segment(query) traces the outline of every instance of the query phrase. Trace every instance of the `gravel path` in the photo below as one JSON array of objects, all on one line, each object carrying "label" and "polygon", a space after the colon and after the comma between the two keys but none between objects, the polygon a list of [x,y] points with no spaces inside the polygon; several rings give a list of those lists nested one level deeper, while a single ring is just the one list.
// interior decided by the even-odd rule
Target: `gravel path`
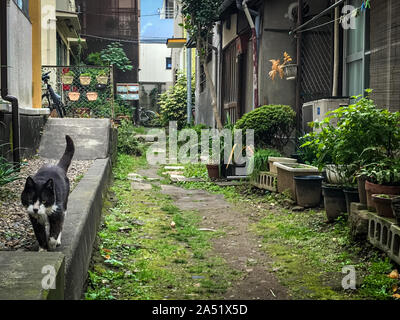
[{"label": "gravel path", "polygon": [[[29,160],[27,164],[21,168],[21,179],[7,185],[0,189],[0,251],[11,251],[15,250],[34,251],[37,249],[37,244],[28,215],[21,204],[20,197],[25,184],[25,179],[29,176],[33,176],[44,164],[55,164],[59,161],[36,158]],[[94,161],[73,161],[69,170],[68,174],[71,184],[71,193],[78,181],[87,171]]]}]

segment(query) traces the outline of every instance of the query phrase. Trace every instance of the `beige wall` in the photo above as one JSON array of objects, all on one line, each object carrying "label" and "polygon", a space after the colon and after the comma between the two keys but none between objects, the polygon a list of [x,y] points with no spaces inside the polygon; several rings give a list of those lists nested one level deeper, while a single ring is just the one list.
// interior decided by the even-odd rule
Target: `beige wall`
[{"label": "beige wall", "polygon": [[233,40],[237,37],[237,14],[233,14],[232,16],[231,14],[231,25],[229,30],[226,26],[227,24],[226,20],[223,25],[223,48],[224,48]]}]

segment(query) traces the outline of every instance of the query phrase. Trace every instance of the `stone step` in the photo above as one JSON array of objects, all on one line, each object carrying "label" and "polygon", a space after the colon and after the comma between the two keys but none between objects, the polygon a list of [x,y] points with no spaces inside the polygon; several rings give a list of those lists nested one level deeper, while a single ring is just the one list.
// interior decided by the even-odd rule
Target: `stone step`
[{"label": "stone step", "polygon": [[64,119],[50,118],[46,124],[39,149],[39,155],[44,158],[51,159],[60,159],[64,152],[66,143],[65,136],[68,135],[73,139],[75,146],[75,151],[74,160],[89,160],[104,159],[108,157],[111,152],[110,147],[111,123],[109,119],[78,119],[64,118]]}]

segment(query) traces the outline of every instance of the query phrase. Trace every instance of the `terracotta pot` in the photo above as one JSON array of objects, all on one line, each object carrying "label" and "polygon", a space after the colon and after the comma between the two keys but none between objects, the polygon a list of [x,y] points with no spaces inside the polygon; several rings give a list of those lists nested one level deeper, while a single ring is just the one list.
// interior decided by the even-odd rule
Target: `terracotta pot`
[{"label": "terracotta pot", "polygon": [[78,101],[80,97],[80,93],[78,92],[70,92],[69,91],[68,96],[71,101]]},{"label": "terracotta pot", "polygon": [[212,164],[208,164],[207,167],[209,178],[212,180],[216,180],[220,178],[219,169],[219,165]]},{"label": "terracotta pot", "polygon": [[376,184],[372,183],[367,180],[365,183],[365,187],[367,196],[367,204],[368,210],[375,212],[376,212],[376,206],[373,200],[372,199],[372,195],[375,194],[383,194],[396,195],[400,195],[400,186],[389,186]]},{"label": "terracotta pot", "polygon": [[80,76],[80,83],[85,86],[89,85],[91,82],[91,77],[89,76]]},{"label": "terracotta pot", "polygon": [[87,92],[87,94],[86,95],[88,100],[91,101],[96,101],[98,98],[98,93],[96,92]]},{"label": "terracotta pot", "polygon": [[389,197],[389,198],[382,197],[382,195],[378,194],[373,194],[372,197],[373,201],[375,204],[378,215],[384,217],[390,218],[394,218],[394,216],[392,206],[392,199],[398,196],[394,195],[385,195]]}]

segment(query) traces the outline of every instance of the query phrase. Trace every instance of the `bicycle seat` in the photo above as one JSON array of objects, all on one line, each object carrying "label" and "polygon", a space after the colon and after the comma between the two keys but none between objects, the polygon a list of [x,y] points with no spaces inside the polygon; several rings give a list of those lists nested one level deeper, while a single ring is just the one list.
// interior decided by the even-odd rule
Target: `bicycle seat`
[{"label": "bicycle seat", "polygon": [[49,73],[50,75],[51,71],[48,72],[42,75],[42,81],[45,81],[50,79]]}]

